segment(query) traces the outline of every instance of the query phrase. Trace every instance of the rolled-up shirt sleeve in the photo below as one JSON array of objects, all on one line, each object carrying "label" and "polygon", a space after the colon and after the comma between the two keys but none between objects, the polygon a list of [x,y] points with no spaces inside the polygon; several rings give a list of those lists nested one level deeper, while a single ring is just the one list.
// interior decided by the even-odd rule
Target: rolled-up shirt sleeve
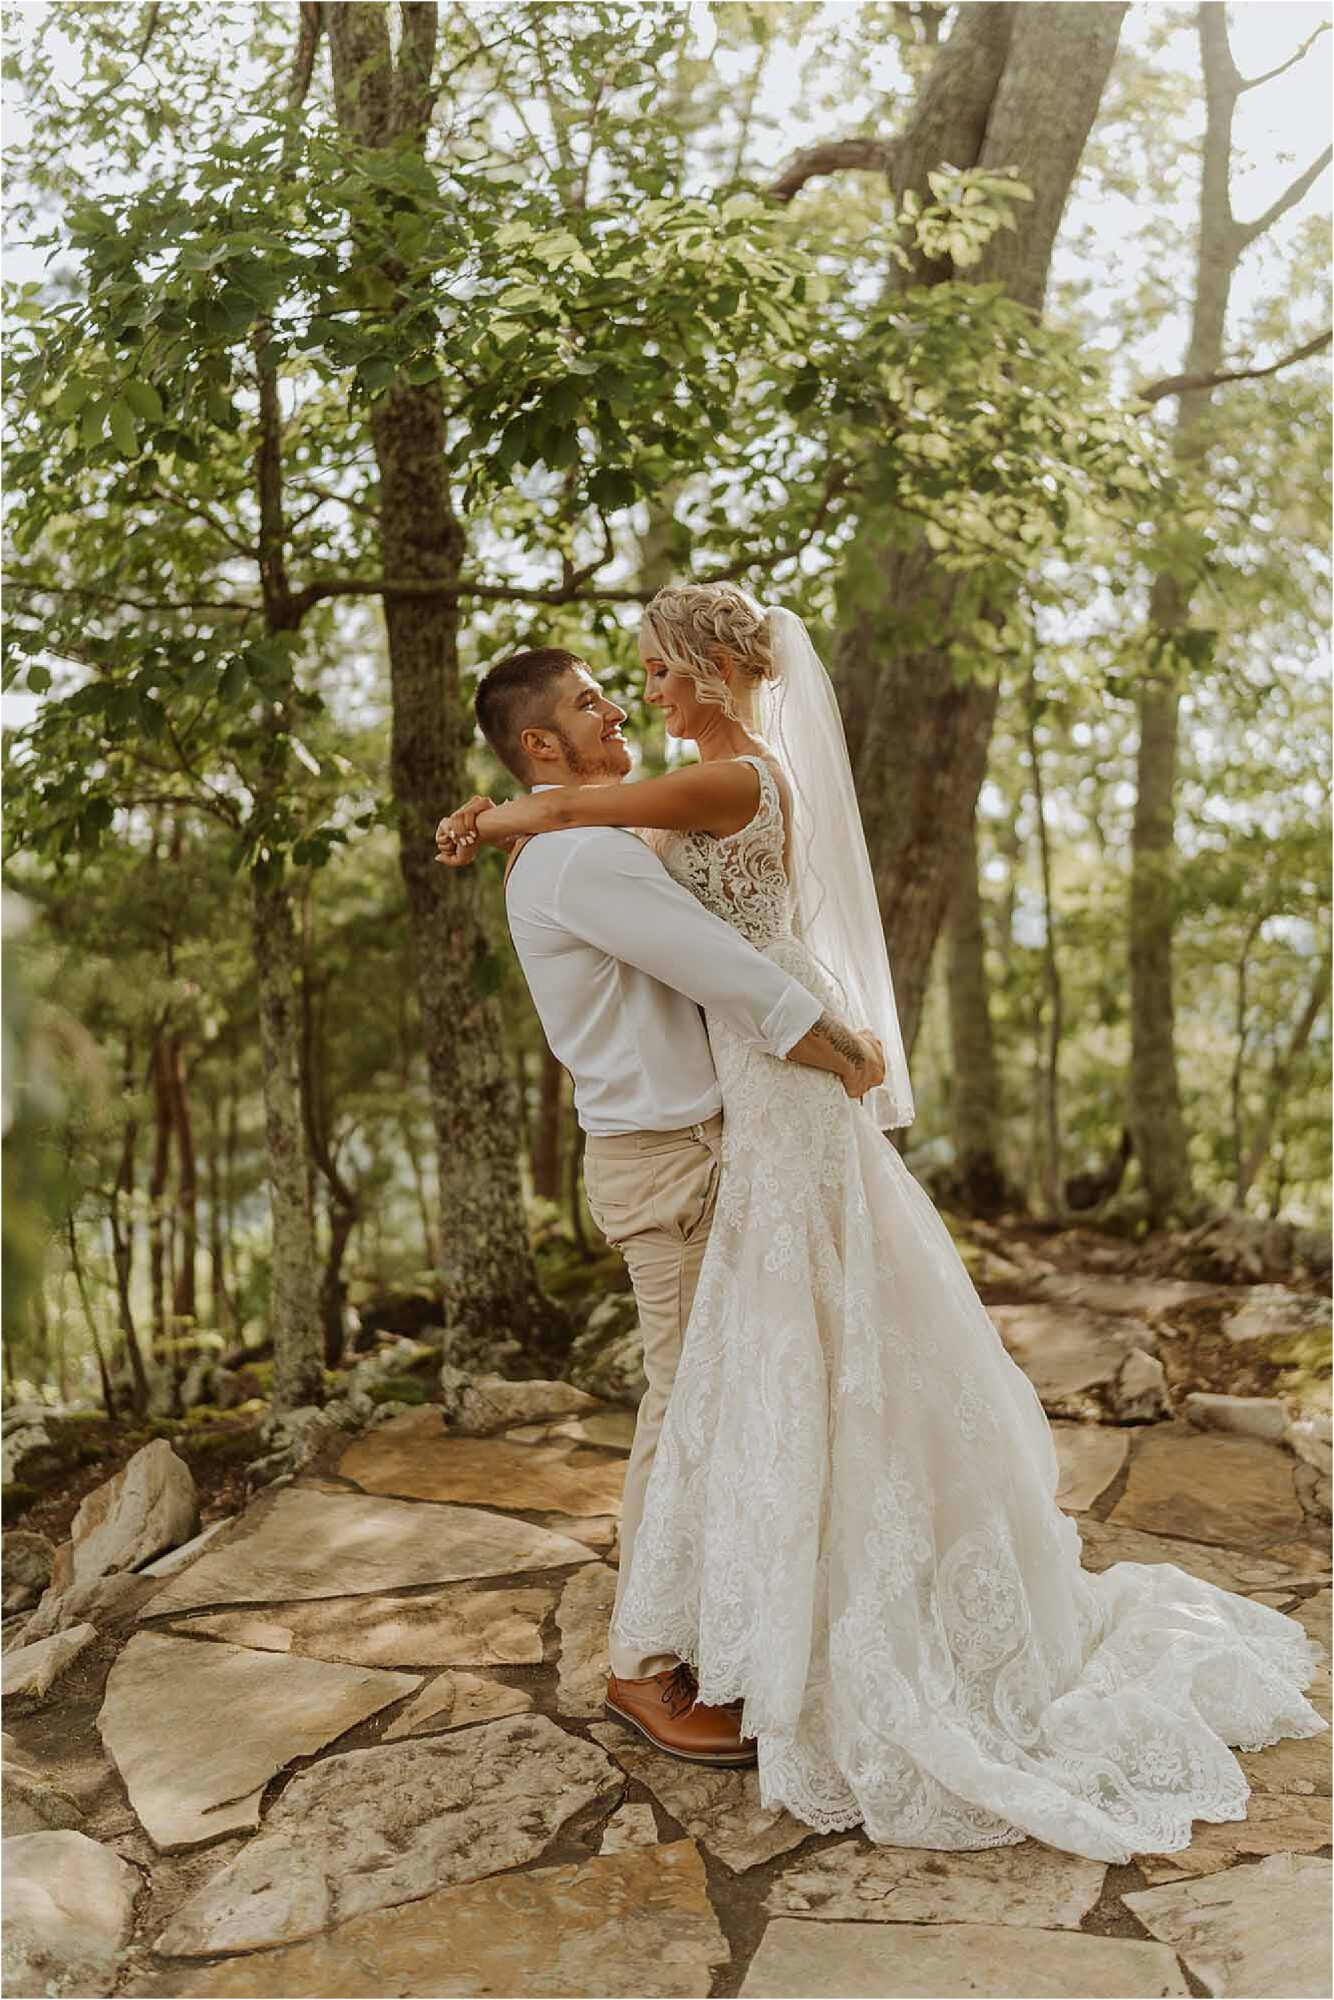
[{"label": "rolled-up shirt sleeve", "polygon": [[568,858],[556,885],[552,915],[569,931],[612,956],[629,963],[726,1018],[735,1029],[777,1057],[785,1056],[824,1012],[820,1000],[742,937],[733,927],[704,908],[664,867],[642,839],[621,829],[603,829],[607,837],[585,843]]}]

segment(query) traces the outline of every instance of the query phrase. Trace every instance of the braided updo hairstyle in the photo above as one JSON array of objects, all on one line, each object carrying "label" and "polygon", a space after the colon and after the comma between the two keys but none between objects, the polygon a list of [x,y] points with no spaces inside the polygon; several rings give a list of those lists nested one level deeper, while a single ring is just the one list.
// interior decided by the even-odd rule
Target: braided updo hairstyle
[{"label": "braided updo hairstyle", "polygon": [[645,609],[639,632],[640,659],[659,658],[692,681],[701,701],[719,705],[731,720],[740,719],[732,691],[719,672],[720,655],[731,655],[736,673],[752,688],[774,677],[775,667],[766,611],[750,594],[729,582],[669,585],[657,592]]}]

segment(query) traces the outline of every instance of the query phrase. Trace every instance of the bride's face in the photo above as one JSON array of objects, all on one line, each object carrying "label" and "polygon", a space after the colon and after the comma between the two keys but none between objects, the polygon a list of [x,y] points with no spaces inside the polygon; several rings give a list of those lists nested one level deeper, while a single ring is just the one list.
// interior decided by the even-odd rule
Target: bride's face
[{"label": "bride's face", "polygon": [[659,657],[650,657],[645,660],[645,703],[661,710],[667,734],[678,739],[693,740],[698,736],[700,725],[719,712],[716,704],[711,706],[701,702],[693,678],[674,669]]}]

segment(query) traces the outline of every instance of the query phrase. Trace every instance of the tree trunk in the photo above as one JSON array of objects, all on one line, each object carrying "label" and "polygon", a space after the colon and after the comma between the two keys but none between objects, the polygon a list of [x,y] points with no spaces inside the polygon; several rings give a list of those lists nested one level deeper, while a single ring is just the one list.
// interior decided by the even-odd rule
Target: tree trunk
[{"label": "tree trunk", "polygon": [[[873,524],[858,539],[851,567],[877,576],[876,599],[852,611],[835,648],[836,678],[894,976],[904,1044],[911,1051],[920,1023],[934,945],[953,894],[970,821],[985,770],[998,690],[994,682],[955,683],[946,647],[957,582],[937,564],[922,540],[895,548]],[[1054,238],[1115,51],[1124,7],[1120,0],[1099,4],[1000,4],[960,7],[894,155],[896,192],[914,188],[930,199],[926,175],[946,162],[958,167],[1016,168],[1035,196],[962,275],[977,283],[997,283],[1037,312],[1042,308]],[[918,261],[914,268],[890,275],[890,288],[952,278],[951,265]],[[941,635],[934,646],[910,635],[925,617]]]},{"label": "tree trunk", "polygon": [[1295,1065],[1308,1044],[1314,1026],[1330,995],[1330,966],[1328,958],[1322,956],[1308,1000],[1282,1060],[1276,1064],[1269,1088],[1265,1110],[1245,1156],[1239,1165],[1232,1206],[1235,1210],[1243,1208],[1248,1191],[1260,1171],[1273,1140],[1275,1129]]},{"label": "tree trunk", "polygon": [[980,1216],[996,1215],[1016,1200],[1004,1173],[999,1151],[1000,1095],[985,966],[985,929],[979,888],[976,819],[972,817],[950,907],[947,931],[947,991],[952,1062],[950,1110],[956,1160],[951,1176],[952,1195],[967,1211]]},{"label": "tree trunk", "polygon": [[561,1173],[563,1086],[565,1072],[543,1039],[539,1050],[538,1109],[534,1128],[532,1149],[534,1193],[553,1202],[559,1201],[562,1184]]},{"label": "tree trunk", "polygon": [[1048,1002],[1047,1039],[1040,1075],[1043,1184],[1048,1216],[1057,1221],[1063,1219],[1064,1207],[1059,1098],[1059,1059],[1063,1022],[1063,996],[1056,948],[1055,915],[1051,859],[1037,730],[1037,699],[1036,676],[1031,670],[1025,697],[1026,729],[1043,891],[1044,917],[1044,983]]},{"label": "tree trunk", "polygon": [[[400,864],[408,907],[437,1148],[444,1266],[440,1277],[447,1333],[507,1331],[525,1343],[533,1359],[568,1340],[568,1323],[538,1285],[522,1202],[514,1090],[504,1052],[499,1009],[477,991],[476,970],[485,950],[476,885],[467,871],[442,871],[436,863],[433,834],[440,812],[466,793],[466,749],[472,735],[460,695],[457,599],[388,597],[385,602],[392,696],[391,784],[400,824]],[[453,506],[445,461],[444,395],[439,384],[411,385],[399,378],[372,404],[370,421],[380,480],[380,539],[383,574],[394,579],[450,582],[460,574],[465,539]],[[424,148],[437,21],[434,5],[405,5],[397,51],[391,48],[387,9],[363,0],[323,6],[340,128],[361,145]],[[381,258],[385,275],[396,284],[402,275],[391,259]]]},{"label": "tree trunk", "polygon": [[282,885],[263,888],[255,875],[252,884],[267,1163],[272,1219],[272,1282],[270,1310],[274,1355],[274,1405],[281,1409],[323,1402],[319,1305],[302,1114],[298,1024],[295,1015],[295,938],[290,895]]},{"label": "tree trunk", "polygon": [[[148,1410],[150,1394],[148,1378],[134,1320],[132,1304],[134,1233],[133,1201],[138,1123],[132,1108],[136,1085],[133,1039],[126,1036],[121,1086],[127,1107],[123,1131],[121,1156],[108,1205],[108,1213],[118,1305],[118,1320],[132,1376],[132,1404],[136,1416],[143,1417]],[[128,1214],[122,1214],[122,1200],[127,1204]]]},{"label": "tree trunk", "polygon": [[182,1037],[173,1032],[168,1048],[167,1065],[178,1154],[177,1199],[176,1205],[181,1227],[180,1253],[172,1312],[178,1320],[193,1322],[197,1318],[198,1190],[197,1164]]},{"label": "tree trunk", "polygon": [[114,1421],[118,1413],[112,1382],[100,1333],[89,1296],[78,1244],[73,1211],[66,1209],[66,1234],[71,1266],[81,1306],[93,1347],[105,1411],[108,1418]]},{"label": "tree trunk", "polygon": [[158,1368],[171,1366],[166,1305],[166,1231],[165,1199],[174,1126],[169,1088],[166,1077],[166,1053],[170,1032],[169,1023],[164,1018],[154,1038],[150,1059],[154,1123],[154,1149],[148,1190],[149,1203],[150,1289],[153,1352]]},{"label": "tree trunk", "polygon": [[[1175,820],[1180,672],[1170,641],[1189,626],[1190,594],[1178,578],[1164,567],[1154,576],[1150,598],[1150,657],[1163,663],[1145,674],[1138,695],[1139,740],[1129,905],[1130,1067],[1127,1114],[1155,1226],[1190,1217],[1195,1209],[1175,1052],[1172,937],[1176,918]],[[1231,127],[1241,83],[1229,53],[1224,7],[1205,3],[1198,13],[1206,99],[1196,280],[1191,332],[1182,372],[1189,376],[1214,374],[1222,362],[1230,285],[1247,236],[1232,217],[1230,198]],[[1213,391],[1200,387],[1181,391],[1171,449],[1182,465],[1198,458],[1204,446],[1200,433]]]}]

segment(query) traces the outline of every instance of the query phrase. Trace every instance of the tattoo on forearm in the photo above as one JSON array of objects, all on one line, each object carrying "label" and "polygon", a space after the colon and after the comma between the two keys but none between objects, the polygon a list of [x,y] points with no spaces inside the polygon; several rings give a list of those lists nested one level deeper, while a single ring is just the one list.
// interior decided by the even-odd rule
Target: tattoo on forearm
[{"label": "tattoo on forearm", "polygon": [[861,1067],[865,1060],[865,1051],[856,1036],[841,1021],[827,1013],[823,1013],[809,1032],[828,1042],[835,1051],[856,1067]]}]

